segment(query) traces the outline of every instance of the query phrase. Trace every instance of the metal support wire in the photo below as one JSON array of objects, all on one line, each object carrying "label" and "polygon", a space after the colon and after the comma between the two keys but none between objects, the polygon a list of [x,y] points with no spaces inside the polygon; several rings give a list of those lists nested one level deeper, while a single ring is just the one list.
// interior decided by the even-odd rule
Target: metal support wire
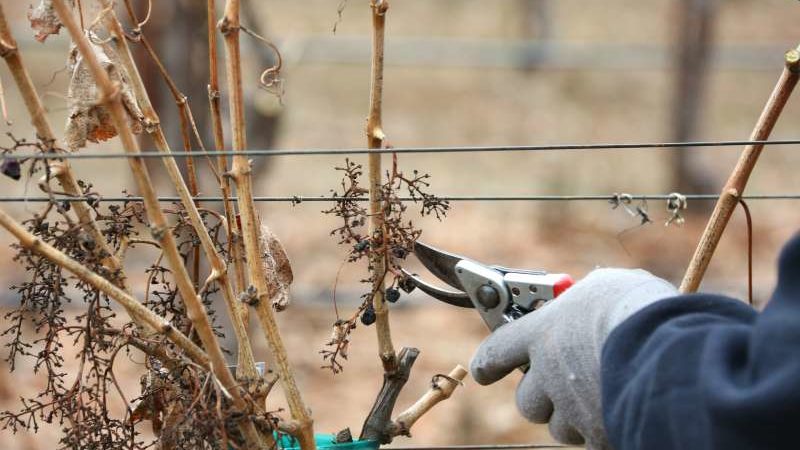
[{"label": "metal support wire", "polygon": [[[539,202],[584,201],[612,201],[621,194],[609,194],[607,195],[533,195],[511,196],[437,196],[438,199],[453,202],[518,202],[522,201]],[[127,197],[104,197],[100,196],[80,197],[58,196],[51,197],[41,196],[34,197],[14,196],[0,197],[0,203],[45,203],[52,200],[61,201],[116,202],[136,202],[143,201],[142,197],[135,196]],[[343,200],[365,202],[370,200],[366,197],[295,196],[259,196],[252,199],[256,202],[285,202],[297,204],[308,202],[334,202]],[[800,194],[756,194],[743,196],[744,200],[750,201],[767,200],[800,200]],[[625,194],[626,198],[633,200],[670,200],[675,194],[649,194],[635,195]],[[713,201],[719,198],[719,194],[690,194],[683,196],[686,200],[705,201]],[[220,196],[200,196],[193,199],[198,202],[221,202],[225,199]],[[181,198],[174,196],[159,197],[160,202],[179,202]],[[401,201],[410,202],[423,201],[410,197],[400,197]],[[236,197],[229,197],[230,201],[237,201]]]},{"label": "metal support wire", "polygon": [[376,149],[359,148],[339,149],[254,149],[242,151],[175,151],[168,154],[157,151],[146,151],[135,155],[117,152],[50,153],[25,156],[19,155],[20,159],[42,160],[53,159],[98,159],[145,158],[198,157],[198,155],[219,156],[230,156],[239,155],[264,157],[285,156],[320,156],[368,154],[372,153],[389,154],[408,154],[421,153],[428,154],[451,153],[497,152],[581,151],[592,150],[666,149],[700,147],[740,147],[748,145],[800,145],[800,139],[789,139],[787,140],[772,140],[754,141],[740,140],[718,141],[673,142],[627,143],[569,144],[513,146],[464,146],[442,147],[411,147]]}]

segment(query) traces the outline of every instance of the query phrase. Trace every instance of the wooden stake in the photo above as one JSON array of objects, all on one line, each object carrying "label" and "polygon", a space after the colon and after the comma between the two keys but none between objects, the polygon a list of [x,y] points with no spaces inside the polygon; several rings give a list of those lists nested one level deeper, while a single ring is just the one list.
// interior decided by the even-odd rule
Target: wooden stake
[{"label": "wooden stake", "polygon": [[[753,144],[746,147],[725,186],[697,247],[680,287],[681,293],[692,293],[698,289],[721,237],[744,191],[749,178],[763,149],[764,144]],[[800,77],[800,47],[787,52],[785,56],[785,67],[760,117],[750,138],[751,142],[767,140]]]}]

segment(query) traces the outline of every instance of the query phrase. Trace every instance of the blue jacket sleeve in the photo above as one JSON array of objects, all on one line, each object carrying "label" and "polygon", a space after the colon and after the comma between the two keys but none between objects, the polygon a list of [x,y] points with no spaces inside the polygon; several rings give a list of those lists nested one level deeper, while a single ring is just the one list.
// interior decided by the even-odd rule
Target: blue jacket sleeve
[{"label": "blue jacket sleeve", "polygon": [[800,425],[800,235],[786,245],[780,258],[778,285],[768,306],[760,314],[740,301],[713,295],[689,295],[658,302],[636,313],[613,331],[605,343],[601,360],[603,415],[610,441],[616,450],[641,449],[709,449],[792,448],[797,442],[797,432]]}]

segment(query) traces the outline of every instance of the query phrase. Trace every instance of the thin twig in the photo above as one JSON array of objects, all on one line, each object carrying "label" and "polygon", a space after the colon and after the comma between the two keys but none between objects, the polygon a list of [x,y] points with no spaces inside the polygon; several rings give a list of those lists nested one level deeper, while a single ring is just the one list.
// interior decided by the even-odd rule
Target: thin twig
[{"label": "thin twig", "polygon": [[76,4],[78,12],[78,14],[80,22],[81,30],[85,30],[84,17],[82,2],[82,0],[76,0]]},{"label": "thin twig", "polygon": [[752,215],[749,206],[743,198],[739,198],[739,202],[745,215],[747,231],[747,254],[748,262],[747,260],[748,278],[748,303],[752,306],[754,301],[753,296],[753,226]]},{"label": "thin twig", "polygon": [[[763,149],[763,145],[755,144],[746,147],[722,191],[721,196],[717,203],[693,256],[679,290],[684,293],[694,292],[698,289],[716,248],[739,200],[742,196],[751,173]],[[800,77],[800,47],[787,52],[785,56],[785,67],[759,119],[751,136],[751,141],[762,141],[768,138]]]}]

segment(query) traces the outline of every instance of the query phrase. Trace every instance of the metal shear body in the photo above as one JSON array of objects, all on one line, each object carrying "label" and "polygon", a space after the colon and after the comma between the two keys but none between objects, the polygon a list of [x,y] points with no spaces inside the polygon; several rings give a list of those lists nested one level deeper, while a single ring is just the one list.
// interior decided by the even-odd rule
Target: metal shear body
[{"label": "metal shear body", "polygon": [[492,265],[485,265],[461,256],[437,249],[421,242],[417,242],[414,251],[417,257],[432,274],[459,291],[453,291],[442,289],[426,282],[416,275],[403,270],[408,283],[440,301],[459,307],[474,308],[492,331],[535,310],[545,303],[556,298],[575,282],[569,275],[558,273],[553,274],[538,270],[521,270]]}]

